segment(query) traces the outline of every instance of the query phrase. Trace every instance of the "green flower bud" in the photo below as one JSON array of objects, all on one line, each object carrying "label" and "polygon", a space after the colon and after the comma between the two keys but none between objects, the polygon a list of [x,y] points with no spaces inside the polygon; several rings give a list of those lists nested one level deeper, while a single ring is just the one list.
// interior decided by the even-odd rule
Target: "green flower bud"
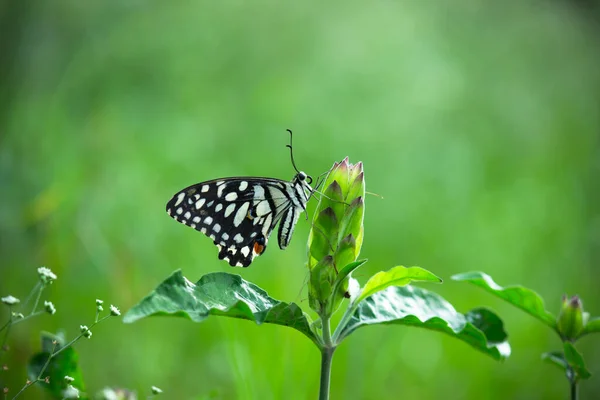
[{"label": "green flower bud", "polygon": [[560,333],[564,340],[573,341],[576,339],[587,323],[590,314],[583,311],[582,302],[579,297],[575,295],[568,299],[566,295],[563,295],[562,300],[562,306],[557,319],[557,326]]},{"label": "green flower bud", "polygon": [[[339,163],[335,163],[324,182],[322,195],[318,204],[308,242],[308,248],[309,258],[308,265],[310,272],[309,305],[319,314],[325,313],[329,314],[335,311],[347,293],[348,282],[343,283],[338,293],[333,293],[333,285],[340,269],[355,261],[358,257],[362,243],[363,233],[364,199],[365,189],[363,168],[362,163],[350,164],[346,158]],[[351,278],[347,275],[346,280]]]}]

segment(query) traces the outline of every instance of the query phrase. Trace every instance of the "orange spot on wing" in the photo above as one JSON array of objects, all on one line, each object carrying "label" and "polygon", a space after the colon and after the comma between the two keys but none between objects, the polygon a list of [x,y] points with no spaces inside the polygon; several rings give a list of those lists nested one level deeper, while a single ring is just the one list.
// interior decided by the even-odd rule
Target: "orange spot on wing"
[{"label": "orange spot on wing", "polygon": [[262,245],[257,242],[255,242],[253,247],[254,253],[256,253],[258,255],[262,254],[264,252],[265,246]]}]

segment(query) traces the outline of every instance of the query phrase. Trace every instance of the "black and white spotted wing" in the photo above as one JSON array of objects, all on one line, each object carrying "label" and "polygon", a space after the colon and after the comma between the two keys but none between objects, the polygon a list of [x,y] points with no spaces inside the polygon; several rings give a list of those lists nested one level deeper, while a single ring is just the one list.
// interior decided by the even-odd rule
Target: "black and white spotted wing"
[{"label": "black and white spotted wing", "polygon": [[266,249],[269,237],[275,226],[279,221],[278,239],[279,247],[284,250],[289,243],[296,223],[313,191],[309,183],[312,179],[300,171],[291,182],[269,178],[245,177],[227,178],[203,182],[187,187],[176,194],[166,205],[166,212],[176,220],[203,233],[212,239],[219,250],[218,258],[228,261],[231,266],[248,267],[256,256],[263,254]]}]

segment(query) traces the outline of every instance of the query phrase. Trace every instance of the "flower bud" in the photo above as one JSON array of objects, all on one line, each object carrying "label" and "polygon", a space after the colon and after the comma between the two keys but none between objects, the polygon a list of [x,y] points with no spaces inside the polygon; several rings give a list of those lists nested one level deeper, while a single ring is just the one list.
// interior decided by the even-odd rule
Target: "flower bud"
[{"label": "flower bud", "polygon": [[39,277],[43,284],[51,284],[55,279],[56,281],[57,277],[49,268],[45,267],[41,267],[37,269],[37,270]]},{"label": "flower bud", "polygon": [[46,312],[52,315],[56,313],[56,309],[53,303],[49,301],[44,301],[44,307]]},{"label": "flower bud", "polygon": [[64,389],[62,393],[62,397],[65,399],[76,399],[80,398],[80,393],[78,389],[73,386],[69,384],[68,384],[66,388]]},{"label": "flower bud", "polygon": [[86,326],[84,325],[80,325],[80,331],[83,335],[85,337],[89,339],[90,337],[91,339],[92,334],[91,330]]},{"label": "flower bud", "polygon": [[587,323],[589,318],[589,314],[583,311],[582,302],[578,296],[572,296],[569,300],[566,295],[563,295],[562,300],[562,306],[557,319],[557,324],[558,330],[563,339],[571,341],[575,340]]},{"label": "flower bud", "polygon": [[111,316],[120,316],[121,314],[120,310],[115,306],[114,305],[110,305],[110,312]]},{"label": "flower bud", "polygon": [[[363,230],[364,200],[365,189],[362,163],[351,165],[346,158],[339,163],[335,163],[324,182],[322,195],[318,203],[308,241],[308,245],[310,277],[309,304],[317,313],[332,313],[342,301],[346,292],[345,290],[333,293],[333,285],[340,270],[357,259],[362,244]],[[349,284],[345,281],[342,287],[347,288]],[[347,275],[346,280],[351,278]]]}]

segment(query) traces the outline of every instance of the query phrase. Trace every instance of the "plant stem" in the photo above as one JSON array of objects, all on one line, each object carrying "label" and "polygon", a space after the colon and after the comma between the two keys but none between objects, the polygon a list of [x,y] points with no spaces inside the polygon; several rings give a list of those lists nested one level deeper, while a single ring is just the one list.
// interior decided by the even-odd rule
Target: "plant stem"
[{"label": "plant stem", "polygon": [[13,320],[11,325],[15,325],[22,322],[39,315],[45,313],[44,309],[36,312],[19,319]]},{"label": "plant stem", "polygon": [[30,314],[34,314],[35,313],[41,297],[41,295],[44,289],[44,285],[42,284],[41,286],[37,286],[35,287],[39,287],[35,302],[32,310]]},{"label": "plant stem", "polygon": [[13,400],[15,399],[28,388],[34,384],[42,380],[41,378],[43,374],[48,366],[50,361],[53,357],[55,354],[54,352],[58,343],[54,342],[53,349],[51,353],[48,357],[43,367],[35,380],[29,381],[21,389],[13,398]]},{"label": "plant stem", "polygon": [[330,324],[330,317],[326,315],[322,316],[323,336],[323,345],[321,348],[321,370],[320,383],[319,400],[328,400],[330,391],[330,381],[331,369],[333,354],[336,348],[332,340]]},{"label": "plant stem", "polygon": [[[69,348],[76,342],[81,339],[85,334],[82,332],[72,340],[68,343],[63,346],[57,351],[56,348],[57,345],[55,343],[52,351],[49,355],[44,365],[40,371],[36,379],[31,381],[28,381],[21,389],[12,399],[15,400],[23,392],[28,388],[34,384],[38,382],[43,381],[43,376],[51,360],[63,351]],[[93,328],[94,326],[108,318],[112,316],[109,314],[104,317],[98,320],[98,314],[96,317],[96,321],[90,325],[89,329]]]},{"label": "plant stem", "polygon": [[577,400],[578,398],[578,387],[577,380],[575,379],[571,379],[570,382],[570,399],[573,400]]},{"label": "plant stem", "polygon": [[321,368],[320,385],[319,400],[329,400],[330,384],[330,378],[332,361],[333,355],[335,348],[328,348],[326,347],[321,350]]}]

